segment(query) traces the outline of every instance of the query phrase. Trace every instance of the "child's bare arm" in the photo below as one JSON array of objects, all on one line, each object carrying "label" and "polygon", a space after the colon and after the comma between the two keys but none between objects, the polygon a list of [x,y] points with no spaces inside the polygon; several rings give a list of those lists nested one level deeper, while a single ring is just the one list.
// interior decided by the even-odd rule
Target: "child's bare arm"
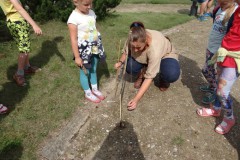
[{"label": "child's bare arm", "polygon": [[83,63],[82,64],[82,60],[79,55],[78,47],[77,32],[77,26],[73,24],[68,24],[68,26],[70,34],[71,45],[73,53],[75,58],[75,64],[76,62],[77,66],[82,67]]},{"label": "child's bare arm", "polygon": [[42,30],[41,29],[30,16],[27,12],[18,1],[19,0],[10,0],[10,1],[13,5],[14,7],[20,14],[32,27],[34,31],[37,35],[41,35],[42,34]]}]

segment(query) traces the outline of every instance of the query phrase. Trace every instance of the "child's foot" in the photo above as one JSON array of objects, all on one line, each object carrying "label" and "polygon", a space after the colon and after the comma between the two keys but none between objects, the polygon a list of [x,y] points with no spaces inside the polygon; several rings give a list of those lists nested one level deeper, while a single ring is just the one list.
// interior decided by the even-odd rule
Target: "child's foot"
[{"label": "child's foot", "polygon": [[13,78],[19,87],[20,86],[25,86],[26,84],[25,79],[23,75],[14,74],[13,77]]},{"label": "child's foot", "polygon": [[233,116],[233,119],[227,118],[223,118],[223,120],[215,129],[216,132],[220,134],[224,134],[228,133],[233,126],[234,126],[235,122],[235,118]]},{"label": "child's foot", "polygon": [[208,85],[202,85],[198,88],[202,91],[205,92],[213,92],[215,90]]},{"label": "child's foot", "polygon": [[205,21],[208,19],[203,15],[202,15],[198,17],[198,19],[200,22]]},{"label": "child's foot", "polygon": [[216,110],[212,108],[198,108],[197,111],[196,111],[199,116],[206,117],[212,116],[216,117],[220,116],[221,112],[221,109],[217,110]]},{"label": "child's foot", "polygon": [[29,68],[24,70],[24,74],[33,74],[37,72],[41,71],[41,68],[34,66],[29,66],[31,67],[27,67]]},{"label": "child's foot", "polygon": [[213,17],[212,13],[208,12],[210,13],[207,13],[203,14],[203,16],[208,17]]},{"label": "child's foot", "polygon": [[105,98],[105,97],[100,91],[95,89],[96,90],[92,90],[92,92],[95,96],[101,100],[104,100]]},{"label": "child's foot", "polygon": [[214,102],[216,98],[216,94],[214,93],[208,92],[210,93],[206,93],[202,100],[202,103],[207,104],[213,103]]},{"label": "child's foot", "polygon": [[8,112],[8,108],[2,104],[0,104],[0,114],[4,114]]},{"label": "child's foot", "polygon": [[91,92],[89,93],[85,93],[85,98],[90,101],[95,103],[99,103],[102,101],[92,93]]}]

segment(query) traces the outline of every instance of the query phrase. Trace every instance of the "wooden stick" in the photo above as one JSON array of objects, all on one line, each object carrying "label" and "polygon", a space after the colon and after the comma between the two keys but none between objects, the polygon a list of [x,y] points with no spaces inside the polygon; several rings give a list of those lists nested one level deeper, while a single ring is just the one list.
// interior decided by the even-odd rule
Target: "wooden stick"
[{"label": "wooden stick", "polygon": [[[120,68],[117,69],[117,71],[115,81],[116,85],[115,83],[115,92],[114,96],[116,97],[116,95],[118,88],[119,81],[118,80],[119,74],[120,76],[121,65]],[[121,40],[120,38],[118,49],[118,57],[117,61],[119,61],[119,59],[121,51]]]},{"label": "wooden stick", "polygon": [[126,73],[126,69],[128,57],[128,51],[127,49],[126,57],[123,68],[123,73],[121,79],[122,87],[121,85],[120,98],[120,122],[122,122],[122,102],[125,86],[126,81],[125,77]]}]

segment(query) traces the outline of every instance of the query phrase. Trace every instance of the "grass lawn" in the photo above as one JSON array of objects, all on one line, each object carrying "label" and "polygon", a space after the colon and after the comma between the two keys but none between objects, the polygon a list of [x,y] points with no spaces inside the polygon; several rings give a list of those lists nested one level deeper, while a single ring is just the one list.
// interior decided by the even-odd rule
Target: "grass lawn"
[{"label": "grass lawn", "polygon": [[[12,81],[12,77],[17,67],[17,50],[14,41],[5,41],[0,43],[0,54],[5,55],[0,60],[0,102],[10,106],[11,112],[7,115],[1,115],[0,120],[0,159],[36,159],[36,151],[39,145],[50,132],[56,129],[66,120],[72,115],[77,107],[85,107],[83,103],[83,92],[79,83],[79,72],[72,60],[71,48],[68,31],[66,23],[52,21],[40,26],[43,28],[43,35],[39,37],[32,35],[32,53],[30,56],[30,62],[42,68],[42,71],[32,76],[27,76],[28,85],[24,87],[19,87]],[[121,38],[122,44],[128,34],[128,26],[132,21],[141,20],[145,23],[146,28],[160,30],[168,28],[185,22],[191,19],[188,15],[178,14],[140,13],[142,14],[126,13],[117,14],[115,13],[105,20],[98,23],[102,36],[107,56],[107,63],[99,68],[98,76],[100,80],[100,85],[104,83],[111,73],[114,73],[113,65],[117,60],[117,46]]]},{"label": "grass lawn", "polygon": [[121,4],[122,3],[132,3],[136,4],[139,3],[143,3],[158,4],[190,4],[192,3],[191,0],[122,0]]}]

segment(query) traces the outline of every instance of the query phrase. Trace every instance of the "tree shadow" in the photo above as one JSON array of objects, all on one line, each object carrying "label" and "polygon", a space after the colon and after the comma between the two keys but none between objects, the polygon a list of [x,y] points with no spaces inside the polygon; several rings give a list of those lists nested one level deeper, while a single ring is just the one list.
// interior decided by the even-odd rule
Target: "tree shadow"
[{"label": "tree shadow", "polygon": [[[28,93],[28,91],[31,86],[30,80],[32,76],[33,75],[29,75],[26,77],[28,82],[27,86],[21,87],[17,86],[14,81],[13,83],[12,77],[15,72],[17,68],[17,63],[13,65],[8,67],[7,75],[8,79],[12,82],[6,82],[6,83],[2,85],[0,92],[0,102],[6,104],[9,108],[9,112],[10,112],[15,109],[14,106],[22,101],[24,98]],[[63,37],[56,37],[52,40],[47,40],[42,43],[42,46],[40,51],[37,55],[30,58],[30,62],[35,65],[41,68],[45,66],[49,62],[50,58],[56,54],[59,58],[60,56],[61,61],[65,61],[65,59],[62,55],[58,49],[57,44],[63,40]],[[0,119],[0,120],[5,117],[3,115]]]},{"label": "tree shadow", "polygon": [[194,60],[188,58],[181,55],[179,55],[179,59],[180,65],[182,71],[181,76],[181,80],[183,85],[189,88],[193,99],[196,104],[201,105],[202,105],[201,100],[203,96],[203,94],[199,89],[199,85],[200,85],[207,82],[202,78],[204,78],[201,72],[201,70],[198,65]]},{"label": "tree shadow", "polygon": [[23,147],[21,143],[17,142],[18,143],[14,142],[11,142],[0,151],[0,160],[20,160],[22,155],[23,149]]},{"label": "tree shadow", "polygon": [[94,157],[93,160],[97,160],[101,159],[106,160],[117,160],[115,159],[122,160],[131,160],[135,159],[140,160],[145,160],[144,156],[139,145],[137,136],[135,132],[134,131],[133,126],[132,124],[128,122],[124,122],[125,128],[121,128],[117,125],[111,132],[110,131],[108,136],[103,143],[101,147],[97,152]]}]

